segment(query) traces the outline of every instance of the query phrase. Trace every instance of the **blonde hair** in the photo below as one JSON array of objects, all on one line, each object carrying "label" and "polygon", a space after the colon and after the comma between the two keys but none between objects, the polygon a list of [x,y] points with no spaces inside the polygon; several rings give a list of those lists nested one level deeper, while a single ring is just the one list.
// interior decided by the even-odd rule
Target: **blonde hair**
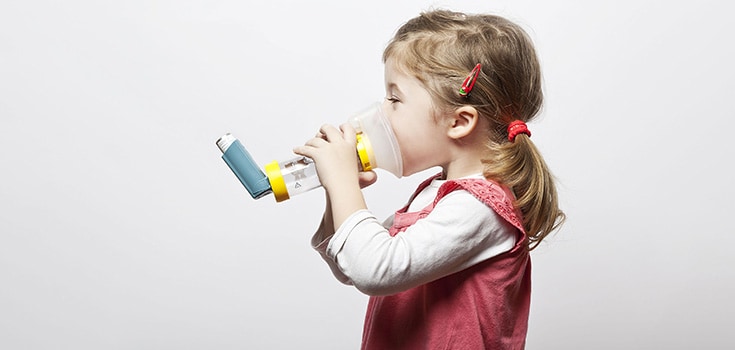
[{"label": "blonde hair", "polygon": [[[530,121],[536,116],[542,105],[541,70],[532,41],[520,26],[500,16],[482,14],[472,15],[444,10],[433,10],[421,14],[401,26],[384,51],[383,60],[394,59],[397,65],[420,80],[430,93],[439,113],[450,112],[462,106],[472,105],[481,116],[489,121],[487,158],[483,160],[485,177],[508,186],[516,197],[515,204],[523,216],[523,224],[529,240],[529,248],[533,249],[566,219],[559,207],[554,179],[540,153],[526,134],[519,134],[512,143],[508,139],[507,127],[512,120]],[[482,70],[470,94],[466,97],[459,94],[459,87],[478,62],[482,65]]]}]

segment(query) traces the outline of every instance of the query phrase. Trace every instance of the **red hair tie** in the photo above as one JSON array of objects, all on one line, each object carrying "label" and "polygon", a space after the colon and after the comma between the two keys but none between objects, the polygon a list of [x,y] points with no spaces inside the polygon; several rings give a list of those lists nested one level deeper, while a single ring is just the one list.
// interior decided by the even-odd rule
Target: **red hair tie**
[{"label": "red hair tie", "polygon": [[530,138],[531,134],[525,122],[518,120],[514,120],[509,124],[507,129],[508,133],[508,139],[510,142],[514,142],[515,138],[518,134],[526,134]]}]

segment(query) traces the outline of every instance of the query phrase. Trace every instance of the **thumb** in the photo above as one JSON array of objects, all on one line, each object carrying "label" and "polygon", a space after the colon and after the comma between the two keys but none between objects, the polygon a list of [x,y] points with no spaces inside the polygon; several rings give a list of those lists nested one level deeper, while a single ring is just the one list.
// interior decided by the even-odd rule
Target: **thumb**
[{"label": "thumb", "polygon": [[361,188],[363,188],[367,187],[371,185],[377,181],[377,175],[374,171],[370,170],[372,171],[360,172],[358,173],[359,183]]}]

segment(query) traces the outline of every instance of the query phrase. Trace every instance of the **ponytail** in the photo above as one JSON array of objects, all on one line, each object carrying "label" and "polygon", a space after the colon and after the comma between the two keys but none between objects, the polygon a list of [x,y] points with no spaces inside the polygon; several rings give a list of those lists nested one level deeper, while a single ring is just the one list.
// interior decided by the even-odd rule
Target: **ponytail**
[{"label": "ponytail", "polygon": [[491,179],[508,186],[516,197],[515,206],[521,211],[523,225],[529,240],[529,246],[531,250],[537,247],[540,242],[549,234],[560,226],[565,219],[565,215],[559,208],[556,188],[553,177],[537,148],[526,134],[518,134],[513,142],[494,143],[490,145],[491,151],[491,157],[483,160],[485,177]]}]

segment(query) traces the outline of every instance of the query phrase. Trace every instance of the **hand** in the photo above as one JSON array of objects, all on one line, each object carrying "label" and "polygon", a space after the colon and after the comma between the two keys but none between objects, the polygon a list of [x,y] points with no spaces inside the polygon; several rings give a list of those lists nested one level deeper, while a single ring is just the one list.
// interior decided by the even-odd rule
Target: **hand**
[{"label": "hand", "polygon": [[328,221],[331,215],[332,229],[340,227],[349,216],[359,210],[367,208],[362,192],[361,187],[368,186],[376,181],[377,177],[373,171],[363,172],[358,172],[355,130],[348,124],[342,124],[340,130],[330,125],[322,126],[318,134],[301,146],[294,148],[294,152],[310,158],[314,161],[319,179],[327,194],[327,207],[324,218]]},{"label": "hand", "polygon": [[294,153],[309,157],[314,161],[320,181],[328,193],[349,187],[360,188],[372,184],[375,180],[374,172],[365,172],[360,175],[358,173],[357,158],[355,146],[355,130],[348,124],[342,124],[339,130],[331,125],[323,125],[315,137],[309,140],[303,145],[293,149]]}]

